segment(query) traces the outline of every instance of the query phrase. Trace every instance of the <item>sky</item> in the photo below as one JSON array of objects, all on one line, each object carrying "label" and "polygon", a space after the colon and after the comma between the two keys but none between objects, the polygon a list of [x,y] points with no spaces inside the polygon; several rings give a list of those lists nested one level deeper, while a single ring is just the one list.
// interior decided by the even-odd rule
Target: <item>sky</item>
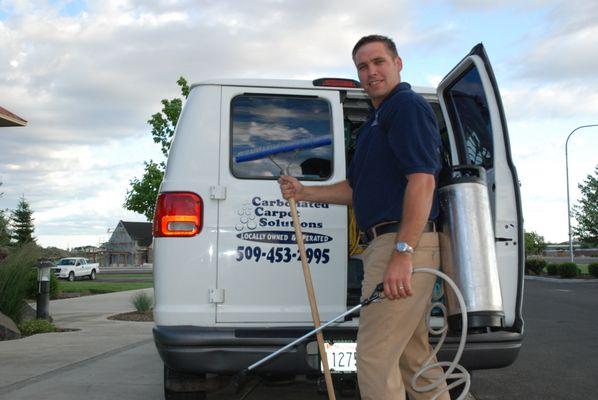
[{"label": "sky", "polygon": [[[421,1],[395,0],[331,0],[327,1],[255,0],[67,1],[0,0],[0,105],[29,121],[26,127],[0,128],[0,209],[14,209],[23,195],[34,211],[35,234],[40,245],[66,248],[103,243],[119,220],[144,221],[145,217],[122,208],[130,180],[142,176],[144,160],[163,161],[159,146],[153,143],[147,119],[161,108],[160,100],[181,95],[175,81],[182,75],[191,83],[216,78],[255,78],[312,79],[331,76],[357,78],[350,55],[354,43],[363,35],[378,33],[394,38],[404,63],[401,79],[418,86],[436,86],[474,45],[483,41],[494,70],[505,109],[514,161],[519,174],[526,231],[535,231],[554,243],[568,240],[565,162],[565,139],[579,125],[598,124],[598,1],[535,0],[494,2],[474,0]],[[598,165],[598,128],[578,129],[569,142],[569,172],[572,204],[580,196],[577,185]]]}]

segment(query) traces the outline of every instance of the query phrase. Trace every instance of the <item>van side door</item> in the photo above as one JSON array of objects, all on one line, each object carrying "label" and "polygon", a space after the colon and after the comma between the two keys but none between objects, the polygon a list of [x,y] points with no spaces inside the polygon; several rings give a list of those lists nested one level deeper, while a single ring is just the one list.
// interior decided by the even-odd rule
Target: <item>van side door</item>
[{"label": "van side door", "polygon": [[517,173],[512,159],[505,116],[497,84],[483,44],[478,44],[442,81],[438,88],[438,96],[449,135],[453,164],[481,166],[485,169],[494,225],[496,250],[506,326],[522,331],[523,325],[521,314],[523,283],[523,225],[519,187]]},{"label": "van side door", "polygon": [[[289,205],[281,196],[277,178],[284,172],[296,177],[307,185],[329,184],[345,179],[342,113],[338,91],[288,88],[222,86],[221,108],[220,187],[226,198],[219,201],[218,222],[218,261],[217,284],[221,298],[216,310],[216,323],[302,323],[311,321],[310,311]],[[347,207],[316,203],[298,202],[298,210],[321,317],[327,319],[346,310]]]}]

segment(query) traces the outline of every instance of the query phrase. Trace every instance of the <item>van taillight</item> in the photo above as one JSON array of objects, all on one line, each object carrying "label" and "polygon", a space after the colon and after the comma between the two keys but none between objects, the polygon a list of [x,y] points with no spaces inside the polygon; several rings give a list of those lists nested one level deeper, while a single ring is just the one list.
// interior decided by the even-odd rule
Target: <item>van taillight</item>
[{"label": "van taillight", "polygon": [[315,80],[312,82],[314,86],[335,87],[358,88],[360,88],[360,82],[351,79],[339,78],[321,78]]},{"label": "van taillight", "polygon": [[200,196],[194,193],[186,192],[176,192],[172,193],[163,193],[159,195],[154,215],[153,226],[154,237],[188,237],[197,235],[202,230],[203,214],[203,202]]}]

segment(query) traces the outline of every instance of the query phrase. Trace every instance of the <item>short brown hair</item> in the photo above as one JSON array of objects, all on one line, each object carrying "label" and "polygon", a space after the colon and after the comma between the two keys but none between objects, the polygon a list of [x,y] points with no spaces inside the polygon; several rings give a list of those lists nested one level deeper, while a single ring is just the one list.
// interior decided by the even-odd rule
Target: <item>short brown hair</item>
[{"label": "short brown hair", "polygon": [[393,40],[385,36],[381,35],[369,35],[361,38],[355,45],[352,51],[352,56],[354,60],[356,54],[360,47],[370,43],[376,42],[380,42],[384,44],[389,52],[394,57],[398,57],[398,52],[395,44]]}]

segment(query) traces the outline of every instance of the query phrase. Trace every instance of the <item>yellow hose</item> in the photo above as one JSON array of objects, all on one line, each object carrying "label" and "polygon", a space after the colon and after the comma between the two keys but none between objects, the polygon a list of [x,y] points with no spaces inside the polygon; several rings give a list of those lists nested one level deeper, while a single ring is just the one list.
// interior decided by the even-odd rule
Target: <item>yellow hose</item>
[{"label": "yellow hose", "polygon": [[358,228],[353,210],[353,209],[350,205],[348,209],[349,229],[349,256],[362,253],[363,249],[359,246],[360,236],[359,228]]}]

